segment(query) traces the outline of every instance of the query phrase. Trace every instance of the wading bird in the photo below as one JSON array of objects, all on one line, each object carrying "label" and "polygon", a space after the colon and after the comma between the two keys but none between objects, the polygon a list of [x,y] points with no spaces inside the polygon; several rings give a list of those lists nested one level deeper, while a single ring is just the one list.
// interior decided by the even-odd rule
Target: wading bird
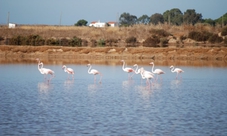
[{"label": "wading bird", "polygon": [[[125,67],[125,61],[123,60],[121,60],[123,63],[122,69],[123,71],[128,73],[128,77],[131,78],[132,78],[133,74],[134,75],[133,71],[134,73],[134,69],[133,68]],[[129,74],[132,73],[131,75]]]},{"label": "wading bird", "polygon": [[170,66],[171,72],[175,73],[173,72],[176,72],[177,73],[176,78],[177,79],[179,74],[180,74],[185,71],[181,70],[183,69],[177,68],[175,68],[175,70],[173,65]]},{"label": "wading bird", "polygon": [[94,83],[96,80],[96,75],[99,74],[100,76],[99,84],[100,82],[101,84],[102,74],[100,72],[95,69],[90,69],[92,68],[91,64],[87,64],[87,67],[89,67],[88,72],[88,74],[93,74],[94,76]]},{"label": "wading bird", "polygon": [[152,68],[152,73],[157,74],[157,76],[156,80],[158,80],[158,76],[165,73],[164,71],[160,69],[155,69],[154,71],[154,62],[152,62],[149,64],[153,65]]},{"label": "wading bird", "polygon": [[146,84],[150,86],[151,85],[151,81],[149,81],[153,78],[154,78],[152,74],[148,72],[145,72],[144,68],[142,68],[144,67],[140,68],[140,72],[142,79],[147,79],[146,82]]},{"label": "wading bird", "polygon": [[71,68],[67,68],[66,65],[63,65],[62,68],[63,69],[65,70],[63,71],[68,73],[68,75],[71,74],[73,79],[74,79],[74,70]]},{"label": "wading bird", "polygon": [[[41,74],[43,74],[45,79],[46,79],[46,75],[50,74],[51,76],[50,81],[52,79],[54,75],[54,71],[50,69],[44,68],[43,67],[43,63],[39,61],[41,60],[37,59],[38,63],[38,70],[39,70]],[[48,81],[49,81],[49,80],[48,79]]]}]

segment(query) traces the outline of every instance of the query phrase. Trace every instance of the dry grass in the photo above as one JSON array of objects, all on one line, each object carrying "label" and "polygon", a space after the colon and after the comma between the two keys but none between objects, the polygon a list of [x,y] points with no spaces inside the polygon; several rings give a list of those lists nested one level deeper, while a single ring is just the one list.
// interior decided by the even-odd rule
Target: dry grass
[{"label": "dry grass", "polygon": [[109,27],[101,28],[87,27],[65,26],[39,26],[34,25],[20,26],[17,28],[13,29],[9,29],[5,27],[0,27],[0,36],[4,37],[5,38],[11,38],[11,37],[20,35],[22,36],[35,35],[39,35],[43,38],[45,39],[50,38],[72,38],[75,36],[86,40],[90,42],[93,38],[93,40],[106,39],[116,39],[122,42],[123,42],[129,37],[133,36],[137,38],[137,41],[141,42],[143,41],[152,35],[151,30],[157,29],[161,29],[164,30],[177,38],[181,36],[187,36],[190,31],[199,30],[203,31],[205,30],[209,32],[217,33],[221,31],[221,28],[217,26],[218,27],[213,27],[209,25],[200,24],[194,25],[196,26],[189,25],[175,26],[166,24],[152,25],[143,25],[139,24],[141,25],[136,25],[132,27]]}]

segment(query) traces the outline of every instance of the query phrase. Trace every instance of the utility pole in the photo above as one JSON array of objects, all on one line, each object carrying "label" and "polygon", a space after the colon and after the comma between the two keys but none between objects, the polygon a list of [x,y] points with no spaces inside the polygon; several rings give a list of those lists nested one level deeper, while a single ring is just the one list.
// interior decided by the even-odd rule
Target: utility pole
[{"label": "utility pole", "polygon": [[62,14],[62,13],[61,11],[60,17],[59,26],[61,26]]},{"label": "utility pole", "polygon": [[7,23],[8,26],[9,24],[10,12],[8,12]]}]

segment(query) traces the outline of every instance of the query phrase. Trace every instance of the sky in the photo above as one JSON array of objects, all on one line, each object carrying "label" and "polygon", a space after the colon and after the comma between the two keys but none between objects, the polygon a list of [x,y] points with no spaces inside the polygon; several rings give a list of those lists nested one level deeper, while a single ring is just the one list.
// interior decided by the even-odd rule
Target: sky
[{"label": "sky", "polygon": [[195,9],[196,13],[201,13],[204,19],[216,19],[227,13],[227,0],[63,0],[0,0],[0,24],[6,24],[9,16],[9,22],[20,24],[35,24],[58,25],[73,25],[79,20],[83,19],[89,22],[88,24],[93,21],[107,22],[112,21],[117,21],[120,15],[125,12],[131,14],[129,15],[134,15],[138,18],[144,15],[150,16],[156,13],[162,14],[166,11],[175,8],[179,8],[183,14],[187,9]]}]

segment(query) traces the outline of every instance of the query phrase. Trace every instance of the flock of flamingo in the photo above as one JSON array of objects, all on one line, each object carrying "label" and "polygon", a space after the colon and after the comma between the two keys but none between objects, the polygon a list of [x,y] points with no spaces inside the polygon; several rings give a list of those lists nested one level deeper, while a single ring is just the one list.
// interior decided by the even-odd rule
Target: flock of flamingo
[{"label": "flock of flamingo", "polygon": [[[153,62],[149,63],[152,65],[152,70],[150,71],[145,70],[142,66],[140,69],[136,63],[133,67],[137,67],[135,68],[125,67],[125,61],[123,60],[120,61],[123,63],[122,68],[123,71],[128,73],[128,77],[131,78],[135,74],[140,74],[142,79],[146,79],[147,86],[148,85],[152,84],[150,80],[152,79],[158,80],[158,77],[166,72],[160,69],[155,69],[154,71],[154,64]],[[50,79],[48,79],[48,81],[52,79],[54,76],[54,71],[50,69],[44,68],[43,67],[43,62],[41,62],[39,58],[35,59],[38,61],[38,69],[40,72],[40,73],[44,75],[44,78],[46,78],[45,75],[51,75]],[[90,74],[94,75],[94,81],[96,81],[96,75],[100,75],[99,83],[101,83],[102,77],[102,73],[95,69],[92,69],[92,65],[91,64],[87,64],[88,70],[88,74]],[[176,80],[178,77],[178,75],[185,71],[181,70],[183,69],[178,68],[174,68],[173,64],[171,67],[170,65],[171,72],[176,73]],[[64,71],[65,72],[72,76],[73,79],[74,77],[74,70],[71,68],[67,68],[67,66],[65,65],[63,65],[62,68]],[[155,79],[155,75],[157,75],[156,79]]]}]

